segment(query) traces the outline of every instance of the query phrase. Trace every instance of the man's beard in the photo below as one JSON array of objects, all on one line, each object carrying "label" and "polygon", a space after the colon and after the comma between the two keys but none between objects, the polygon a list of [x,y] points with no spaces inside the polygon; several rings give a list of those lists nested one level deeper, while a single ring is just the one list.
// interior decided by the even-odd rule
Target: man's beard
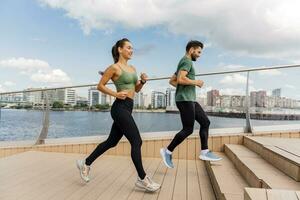
[{"label": "man's beard", "polygon": [[191,55],[191,57],[192,61],[196,61],[197,59],[198,58],[194,55]]}]

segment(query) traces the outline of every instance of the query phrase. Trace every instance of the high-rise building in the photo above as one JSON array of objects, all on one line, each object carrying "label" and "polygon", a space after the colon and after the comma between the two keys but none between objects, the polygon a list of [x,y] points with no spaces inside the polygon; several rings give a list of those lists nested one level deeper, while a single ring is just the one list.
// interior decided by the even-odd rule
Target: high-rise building
[{"label": "high-rise building", "polygon": [[65,104],[69,104],[73,106],[76,105],[76,90],[74,89],[66,89],[65,92],[65,97],[64,102]]},{"label": "high-rise building", "polygon": [[143,92],[139,92],[135,94],[134,101],[134,107],[137,108],[144,108],[145,106],[144,101],[145,103],[145,94],[144,96]]},{"label": "high-rise building", "polygon": [[218,96],[219,97],[220,95],[218,90],[210,90],[212,91],[208,91],[207,94],[207,105],[210,106],[216,106],[216,101]]},{"label": "high-rise building", "polygon": [[166,106],[175,107],[176,107],[176,103],[175,98],[176,89],[172,88],[168,88],[166,91]]},{"label": "high-rise building", "polygon": [[105,104],[109,103],[107,101],[107,95],[97,90],[97,88],[93,87],[91,87],[88,91],[88,98],[89,106],[93,106],[99,104]]},{"label": "high-rise building", "polygon": [[250,103],[251,107],[266,107],[267,92],[265,91],[254,91],[250,93]]},{"label": "high-rise building", "polygon": [[152,91],[151,98],[151,104],[152,108],[164,108],[166,107],[165,100],[165,94],[161,92],[156,91]]},{"label": "high-rise building", "polygon": [[272,92],[272,96],[275,97],[281,97],[281,88],[276,88],[278,89],[274,89]]}]

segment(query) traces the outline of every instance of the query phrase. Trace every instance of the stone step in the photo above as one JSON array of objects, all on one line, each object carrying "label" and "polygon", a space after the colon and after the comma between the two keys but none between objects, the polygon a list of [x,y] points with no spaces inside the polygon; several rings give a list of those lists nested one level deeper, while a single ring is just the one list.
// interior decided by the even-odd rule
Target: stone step
[{"label": "stone step", "polygon": [[229,159],[224,153],[217,152],[215,153],[223,158],[222,160],[218,162],[214,162],[206,161],[205,164],[213,186],[217,199],[222,200],[243,200],[244,196],[244,188],[249,186],[243,178],[239,173],[233,164]]},{"label": "stone step", "polygon": [[283,190],[269,189],[248,188],[247,188],[245,188],[244,199],[245,200],[299,200],[300,198],[300,191]]},{"label": "stone step", "polygon": [[240,173],[251,187],[260,188],[273,189],[300,190],[300,183],[294,180],[270,164],[266,161],[260,156],[246,147],[242,145],[238,145],[226,144],[225,147],[225,153],[228,157],[233,163]]},{"label": "stone step", "polygon": [[300,139],[296,138],[275,138],[265,137],[249,136],[245,136],[244,139],[244,145],[250,149],[258,154],[271,164],[295,180],[300,182]]}]

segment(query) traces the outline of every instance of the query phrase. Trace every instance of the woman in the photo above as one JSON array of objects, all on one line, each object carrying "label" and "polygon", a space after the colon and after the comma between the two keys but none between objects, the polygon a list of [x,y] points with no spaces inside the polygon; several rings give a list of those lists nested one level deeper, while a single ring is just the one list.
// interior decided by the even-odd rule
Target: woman
[{"label": "woman", "polygon": [[[81,178],[86,182],[90,180],[89,176],[90,166],[97,158],[110,148],[116,146],[124,134],[131,144],[131,157],[138,174],[138,178],[135,184],[136,186],[152,192],[159,189],[160,185],[151,180],[150,176],[147,176],[143,168],[141,154],[141,148],[142,142],[139,131],[132,116],[133,102],[135,92],[139,92],[147,80],[147,75],[143,73],[140,75],[141,80],[138,80],[137,74],[135,68],[127,64],[128,60],[132,58],[133,50],[132,45],[128,39],[124,38],[116,42],[112,49],[112,54],[114,61],[114,63],[106,69],[98,85],[98,90],[106,94],[116,97],[116,99],[111,108],[111,115],[114,122],[113,123],[108,139],[97,146],[95,150],[84,160],[77,160],[77,166],[80,171]],[[105,86],[110,79],[114,82],[117,92],[116,92]]]}]

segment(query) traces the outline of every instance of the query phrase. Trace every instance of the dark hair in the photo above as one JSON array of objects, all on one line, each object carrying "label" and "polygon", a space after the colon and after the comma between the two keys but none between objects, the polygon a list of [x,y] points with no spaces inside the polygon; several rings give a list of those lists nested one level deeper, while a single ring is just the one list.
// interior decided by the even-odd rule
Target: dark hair
[{"label": "dark hair", "polygon": [[118,48],[120,47],[122,48],[124,46],[125,42],[130,42],[127,38],[123,38],[123,39],[117,41],[116,43],[112,48],[112,56],[114,60],[114,63],[117,63],[119,59],[119,55]]},{"label": "dark hair", "polygon": [[188,52],[191,48],[195,48],[200,47],[203,49],[204,46],[202,42],[195,40],[191,40],[191,42],[190,40],[186,46],[186,52]]}]

